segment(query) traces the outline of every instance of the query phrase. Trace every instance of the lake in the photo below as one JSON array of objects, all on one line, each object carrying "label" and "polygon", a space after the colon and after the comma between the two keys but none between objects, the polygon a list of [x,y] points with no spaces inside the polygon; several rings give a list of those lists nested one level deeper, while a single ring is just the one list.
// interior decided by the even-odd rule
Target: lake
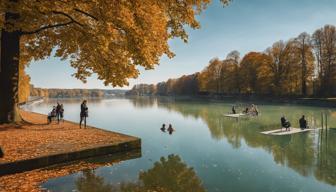
[{"label": "lake", "polygon": [[[95,170],[81,172],[58,178],[53,178],[41,185],[51,191],[143,191],[147,190],[158,191],[210,191],[251,192],[272,191],[277,192],[336,191],[336,128],[336,109],[295,105],[289,104],[269,104],[257,103],[261,116],[254,118],[243,118],[238,120],[222,116],[230,111],[233,104],[243,107],[250,103],[232,102],[218,102],[182,101],[166,98],[158,98],[140,97],[138,98],[117,98],[97,100],[88,100],[89,113],[88,124],[96,127],[140,137],[142,141],[142,153],[140,158],[123,161],[112,166],[101,167]],[[327,114],[329,130],[317,130],[285,136],[273,136],[260,134],[260,132],[280,128],[280,117],[284,113],[294,127],[298,127],[298,120],[302,114],[306,114],[309,124],[315,127],[321,127],[321,112]],[[58,100],[64,104],[66,120],[79,121],[80,100]],[[28,106],[28,110],[47,114],[56,100],[49,99],[42,103]],[[160,130],[163,123],[172,125],[176,131],[171,134]]]}]

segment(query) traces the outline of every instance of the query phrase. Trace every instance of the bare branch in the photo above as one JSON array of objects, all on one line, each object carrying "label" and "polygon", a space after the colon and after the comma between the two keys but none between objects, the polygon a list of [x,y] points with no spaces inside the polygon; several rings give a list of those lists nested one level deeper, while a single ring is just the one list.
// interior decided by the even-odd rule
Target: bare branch
[{"label": "bare branch", "polygon": [[74,21],[68,21],[70,22],[56,24],[54,25],[47,25],[33,31],[24,31],[20,33],[23,35],[28,35],[38,33],[42,31],[47,29],[60,27],[69,25],[70,24],[74,23]]},{"label": "bare branch", "polygon": [[33,31],[27,32],[21,32],[22,35],[26,35],[38,33],[42,31],[47,29],[61,27],[66,26],[70,24],[74,24],[73,23],[83,27],[84,25],[80,23],[74,19],[69,14],[62,12],[58,11],[54,11],[51,13],[62,15],[68,18],[69,19],[71,20],[69,21],[64,23],[60,23],[52,25],[47,25]]},{"label": "bare branch", "polygon": [[74,9],[74,10],[87,16],[97,21],[98,21],[98,18],[93,15],[83,11],[77,8]]},{"label": "bare branch", "polygon": [[81,26],[85,26],[84,25],[75,20],[73,17],[66,13],[58,11],[53,11],[54,14],[59,14],[64,16],[68,18],[75,23]]}]

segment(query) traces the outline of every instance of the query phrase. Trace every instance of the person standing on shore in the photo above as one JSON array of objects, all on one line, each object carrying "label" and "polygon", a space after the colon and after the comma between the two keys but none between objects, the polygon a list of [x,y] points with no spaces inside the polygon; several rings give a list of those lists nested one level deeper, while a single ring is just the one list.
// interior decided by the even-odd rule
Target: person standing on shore
[{"label": "person standing on shore", "polygon": [[64,108],[63,104],[59,105],[61,106],[59,113],[60,113],[60,118],[64,123]]},{"label": "person standing on shore", "polygon": [[87,102],[88,101],[84,100],[81,105],[80,118],[80,129],[83,121],[84,123],[84,128],[86,128],[86,119],[88,116],[88,111]]},{"label": "person standing on shore", "polygon": [[61,115],[61,105],[58,101],[57,103],[56,110],[56,115],[58,123],[60,123]]}]

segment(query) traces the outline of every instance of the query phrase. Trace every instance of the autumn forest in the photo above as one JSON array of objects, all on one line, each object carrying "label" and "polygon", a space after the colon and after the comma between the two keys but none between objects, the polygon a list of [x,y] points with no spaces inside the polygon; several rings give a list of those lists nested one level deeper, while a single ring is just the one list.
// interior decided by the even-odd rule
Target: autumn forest
[{"label": "autumn forest", "polygon": [[239,51],[233,51],[228,54],[224,60],[216,58],[211,59],[207,66],[200,72],[195,73],[191,75],[185,75],[177,79],[173,79],[153,85],[140,84],[135,86],[127,94],[136,95],[186,95],[209,94],[234,95],[251,95],[284,96],[325,96],[323,97],[335,96],[336,92],[336,27],[331,25],[327,25],[322,28],[316,30],[313,34],[303,33],[296,37],[285,41],[277,41],[263,52],[250,52],[241,57]]}]

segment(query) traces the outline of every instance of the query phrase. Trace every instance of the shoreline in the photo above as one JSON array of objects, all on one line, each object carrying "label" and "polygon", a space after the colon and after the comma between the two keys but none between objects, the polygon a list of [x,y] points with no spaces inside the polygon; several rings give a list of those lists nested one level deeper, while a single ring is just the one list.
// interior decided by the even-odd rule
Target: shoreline
[{"label": "shoreline", "polygon": [[23,111],[19,111],[27,123],[19,126],[7,125],[0,125],[0,145],[4,151],[5,155],[0,161],[0,176],[27,171],[59,164],[95,157],[131,151],[132,150],[141,149],[141,139],[136,137],[105,130],[90,126],[80,129],[77,123],[66,121],[60,123],[54,122],[51,124],[46,124],[46,116],[38,113]]},{"label": "shoreline", "polygon": [[129,99],[136,98],[151,98],[166,99],[170,101],[188,101],[207,102],[212,103],[233,102],[231,103],[240,102],[252,102],[256,104],[291,104],[307,106],[321,107],[336,108],[336,98],[319,98],[309,97],[305,98],[299,97],[292,98],[286,97],[256,97],[234,96],[224,96],[220,97],[200,96],[155,96],[147,95],[141,96],[133,95],[129,95],[124,97]]},{"label": "shoreline", "polygon": [[78,172],[86,170],[93,170],[103,166],[111,166],[118,163],[129,160],[139,158],[141,157],[141,149],[131,150],[131,151],[96,157],[86,158],[88,159],[79,160],[67,163],[64,163],[43,168],[9,175],[1,176],[0,179],[0,191],[9,192],[25,191],[34,192],[44,192],[48,189],[43,188],[43,184],[49,180],[55,178],[78,173]]}]

